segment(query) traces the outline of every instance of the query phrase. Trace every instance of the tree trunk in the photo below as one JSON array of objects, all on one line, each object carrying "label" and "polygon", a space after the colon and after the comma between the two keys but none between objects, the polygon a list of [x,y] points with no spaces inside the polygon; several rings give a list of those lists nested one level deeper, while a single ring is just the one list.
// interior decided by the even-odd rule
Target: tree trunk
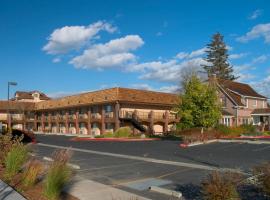
[{"label": "tree trunk", "polygon": [[204,127],[201,127],[201,140],[204,141]]}]

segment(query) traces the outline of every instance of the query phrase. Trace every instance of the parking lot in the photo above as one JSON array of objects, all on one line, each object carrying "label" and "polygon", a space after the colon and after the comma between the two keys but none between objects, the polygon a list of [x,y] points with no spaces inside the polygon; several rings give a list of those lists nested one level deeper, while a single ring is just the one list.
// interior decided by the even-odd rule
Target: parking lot
[{"label": "parking lot", "polygon": [[112,186],[153,199],[169,199],[169,197],[153,192],[149,192],[148,187],[154,185],[175,190],[180,190],[186,199],[194,199],[198,193],[198,186],[203,178],[214,169],[228,169],[239,170],[245,173],[249,173],[254,166],[270,160],[270,145],[266,144],[228,143],[215,143],[204,145],[196,146],[184,149],[179,147],[179,141],[159,141],[137,142],[118,142],[70,141],[71,137],[51,135],[38,135],[37,138],[41,145],[36,145],[34,149],[38,156],[49,156],[56,148],[69,147],[73,148],[73,156],[71,162],[81,167],[77,172],[79,176]]}]

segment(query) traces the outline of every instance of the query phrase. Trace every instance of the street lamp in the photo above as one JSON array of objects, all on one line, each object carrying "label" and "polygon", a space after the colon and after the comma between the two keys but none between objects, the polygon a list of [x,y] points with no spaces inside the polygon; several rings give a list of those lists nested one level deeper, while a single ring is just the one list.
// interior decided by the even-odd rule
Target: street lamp
[{"label": "street lamp", "polygon": [[17,86],[17,82],[8,82],[8,102],[9,100],[9,96],[10,94],[9,95],[10,87],[11,86]]},{"label": "street lamp", "polygon": [[8,122],[8,132],[11,132],[11,118],[9,112],[10,102],[9,104],[9,99],[10,93],[9,95],[10,91],[10,86],[17,86],[17,82],[10,82],[12,81],[8,82],[8,108],[7,112]]}]

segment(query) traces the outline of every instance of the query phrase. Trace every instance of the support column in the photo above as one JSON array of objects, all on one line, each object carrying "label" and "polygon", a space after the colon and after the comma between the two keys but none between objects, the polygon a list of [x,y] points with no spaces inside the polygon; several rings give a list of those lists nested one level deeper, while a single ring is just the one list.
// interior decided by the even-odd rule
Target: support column
[{"label": "support column", "polygon": [[165,122],[164,123],[164,130],[163,130],[165,134],[168,132],[169,116],[169,112],[167,111],[166,110],[164,117]]},{"label": "support column", "polygon": [[101,108],[101,134],[104,134],[105,132],[105,112],[104,105],[102,105]]},{"label": "support column", "polygon": [[12,132],[11,131],[12,127],[11,120],[11,114],[9,113],[7,113],[7,121],[8,131]]},{"label": "support column", "polygon": [[41,118],[41,122],[42,132],[44,133],[45,132],[45,128],[44,119],[45,118],[44,113],[42,113]]},{"label": "support column", "polygon": [[65,130],[67,134],[69,131],[69,123],[68,116],[69,118],[69,114],[66,110],[65,117],[65,128],[67,130]]},{"label": "support column", "polygon": [[90,107],[87,114],[88,115],[87,124],[87,128],[89,136],[91,134],[92,136],[91,129],[91,110]]},{"label": "support column", "polygon": [[268,117],[268,131],[270,131],[270,114]]},{"label": "support column", "polygon": [[79,134],[79,113],[80,112],[76,111],[76,117],[75,122],[76,134]]},{"label": "support column", "polygon": [[34,128],[33,129],[34,131],[38,131],[37,128],[37,114],[35,112],[34,117]]},{"label": "support column", "polygon": [[115,123],[115,131],[119,129],[120,127],[119,113],[120,109],[120,105],[118,101],[117,101],[115,105],[114,113]]},{"label": "support column", "polygon": [[57,113],[56,116],[56,133],[60,133],[60,129],[59,118],[59,113]]},{"label": "support column", "polygon": [[[134,111],[132,114],[132,118],[136,118],[134,119],[138,120],[138,112],[139,111],[135,110]],[[138,130],[134,127],[133,128],[133,135],[137,135],[138,134]]]},{"label": "support column", "polygon": [[149,134],[152,135],[154,134],[154,111],[150,111],[149,116]]},{"label": "support column", "polygon": [[52,117],[51,113],[49,113],[48,118],[48,120],[49,132],[52,133]]}]

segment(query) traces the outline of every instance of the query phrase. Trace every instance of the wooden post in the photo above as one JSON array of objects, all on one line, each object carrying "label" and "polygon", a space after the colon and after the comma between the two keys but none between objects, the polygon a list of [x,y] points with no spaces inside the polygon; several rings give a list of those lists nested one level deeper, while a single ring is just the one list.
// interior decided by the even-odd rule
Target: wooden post
[{"label": "wooden post", "polygon": [[80,112],[76,111],[76,117],[75,122],[76,134],[79,134],[79,113]]},{"label": "wooden post", "polygon": [[117,101],[115,105],[114,113],[115,123],[115,131],[119,129],[120,127],[119,113],[120,109],[120,105],[118,101]]},{"label": "wooden post", "polygon": [[103,104],[101,107],[101,134],[104,134],[105,132],[105,110]]},{"label": "wooden post", "polygon": [[89,107],[88,113],[87,126],[88,133],[89,135],[92,134],[91,131],[91,110]]},{"label": "wooden post", "polygon": [[170,112],[166,111],[164,117],[165,122],[164,123],[164,131],[163,129],[164,133],[166,133],[168,132],[169,116],[169,113]]}]

